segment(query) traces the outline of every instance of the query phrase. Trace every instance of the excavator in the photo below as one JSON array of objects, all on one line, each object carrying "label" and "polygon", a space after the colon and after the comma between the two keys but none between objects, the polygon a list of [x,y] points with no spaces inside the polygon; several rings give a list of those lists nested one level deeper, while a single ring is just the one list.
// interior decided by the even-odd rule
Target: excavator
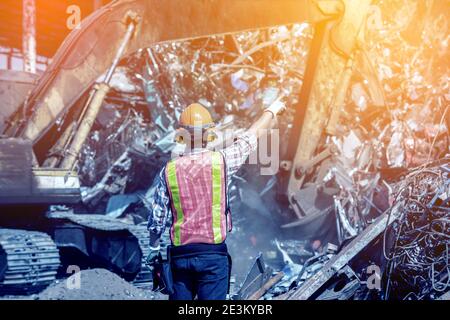
[{"label": "excavator", "polygon": [[[308,212],[299,203],[305,174],[326,157],[331,151],[317,151],[322,136],[335,133],[352,72],[352,62],[358,53],[358,45],[371,5],[371,0],[285,0],[281,1],[265,0],[116,0],[98,10],[82,21],[81,26],[73,30],[62,44],[45,73],[39,78],[25,99],[7,119],[0,141],[0,294],[39,291],[54,280],[62,266],[77,265],[84,267],[100,266],[108,269],[131,281],[145,281],[150,277],[143,264],[147,244],[145,227],[133,226],[99,215],[84,215],[57,208],[74,205],[80,201],[80,181],[76,170],[79,156],[110,89],[111,79],[120,61],[141,49],[160,43],[307,22],[314,26],[315,31],[299,103],[295,107],[295,116],[287,154],[281,163],[279,192],[285,195],[298,218],[294,223],[299,225],[310,219]],[[372,100],[383,106],[382,95],[375,86]]]}]

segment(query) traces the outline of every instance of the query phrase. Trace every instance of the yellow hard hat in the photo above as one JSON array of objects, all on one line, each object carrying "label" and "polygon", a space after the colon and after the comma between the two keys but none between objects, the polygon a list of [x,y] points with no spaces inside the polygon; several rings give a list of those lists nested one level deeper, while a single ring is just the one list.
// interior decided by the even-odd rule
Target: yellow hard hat
[{"label": "yellow hard hat", "polygon": [[190,128],[199,127],[204,128],[208,128],[214,126],[214,122],[213,121],[210,113],[205,107],[198,103],[194,103],[185,108],[181,115],[179,122],[180,126]]},{"label": "yellow hard hat", "polygon": [[207,142],[211,142],[215,140],[217,136],[214,130],[215,125],[210,113],[205,107],[198,103],[193,103],[186,108],[182,113],[179,120],[180,129],[178,129],[175,137],[175,141],[179,143],[185,143],[192,134],[191,130],[196,129],[200,129],[204,130],[203,139]]}]

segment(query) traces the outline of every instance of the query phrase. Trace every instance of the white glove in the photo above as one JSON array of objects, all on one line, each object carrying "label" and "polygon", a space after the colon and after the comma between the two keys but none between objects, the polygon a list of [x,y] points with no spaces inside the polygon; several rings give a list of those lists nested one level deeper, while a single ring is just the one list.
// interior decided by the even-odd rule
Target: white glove
[{"label": "white glove", "polygon": [[273,115],[273,117],[278,116],[276,115],[280,114],[286,110],[286,106],[282,101],[278,100],[277,100],[271,104],[265,111],[271,112]]}]

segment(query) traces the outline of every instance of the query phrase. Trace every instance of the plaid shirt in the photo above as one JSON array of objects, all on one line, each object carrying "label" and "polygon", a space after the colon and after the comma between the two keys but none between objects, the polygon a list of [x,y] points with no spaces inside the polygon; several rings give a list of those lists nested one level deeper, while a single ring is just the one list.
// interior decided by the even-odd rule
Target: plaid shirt
[{"label": "plaid shirt", "polygon": [[[144,200],[150,212],[148,223],[148,230],[159,237],[164,233],[167,223],[172,221],[172,211],[170,201],[168,188],[165,177],[165,165],[155,179],[156,187],[155,191],[147,195]],[[235,142],[230,146],[220,151],[224,157],[227,170],[227,178],[229,182],[231,178],[245,162],[250,154],[257,148],[257,136],[246,133],[237,138]]]}]

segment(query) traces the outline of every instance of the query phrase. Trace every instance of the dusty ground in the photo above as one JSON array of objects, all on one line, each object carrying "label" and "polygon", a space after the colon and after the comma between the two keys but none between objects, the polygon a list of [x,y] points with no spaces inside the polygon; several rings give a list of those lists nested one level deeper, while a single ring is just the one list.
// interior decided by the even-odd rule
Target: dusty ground
[{"label": "dusty ground", "polygon": [[138,288],[127,282],[115,274],[105,269],[94,269],[90,270],[84,270],[79,273],[80,284],[79,288],[73,288],[77,274],[73,275],[67,279],[58,280],[43,291],[41,293],[29,296],[13,296],[0,298],[1,299],[22,299],[45,300],[160,300],[167,299],[166,296],[155,293],[149,290],[143,290]]}]

